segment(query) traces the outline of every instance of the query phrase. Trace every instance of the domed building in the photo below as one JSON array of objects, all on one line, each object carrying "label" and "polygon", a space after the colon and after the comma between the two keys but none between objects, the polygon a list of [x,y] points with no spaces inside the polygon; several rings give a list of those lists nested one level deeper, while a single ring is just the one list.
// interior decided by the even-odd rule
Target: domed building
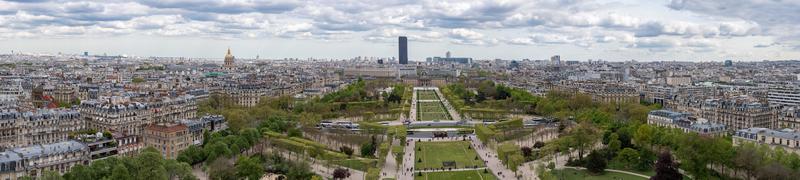
[{"label": "domed building", "polygon": [[234,68],[234,61],[235,57],[231,54],[231,51],[229,47],[226,56],[225,54],[224,63],[224,69],[229,70],[233,70]]}]

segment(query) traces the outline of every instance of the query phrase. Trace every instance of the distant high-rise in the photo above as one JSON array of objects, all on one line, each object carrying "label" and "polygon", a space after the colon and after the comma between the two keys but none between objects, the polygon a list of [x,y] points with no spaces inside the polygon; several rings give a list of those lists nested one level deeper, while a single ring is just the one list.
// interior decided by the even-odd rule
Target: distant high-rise
[{"label": "distant high-rise", "polygon": [[451,55],[450,51],[447,51],[446,54],[446,58],[451,58]]},{"label": "distant high-rise", "polygon": [[407,37],[403,36],[400,36],[399,39],[399,63],[402,64],[408,64],[408,60],[407,41]]},{"label": "distant high-rise", "polygon": [[560,56],[558,55],[554,55],[556,56],[552,56],[550,59],[553,65],[557,66],[561,65]]}]

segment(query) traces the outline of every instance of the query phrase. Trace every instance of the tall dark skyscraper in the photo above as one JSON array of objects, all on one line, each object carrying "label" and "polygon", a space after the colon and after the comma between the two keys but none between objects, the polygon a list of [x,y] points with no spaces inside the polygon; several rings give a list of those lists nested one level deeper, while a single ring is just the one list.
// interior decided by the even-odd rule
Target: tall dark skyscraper
[{"label": "tall dark skyscraper", "polygon": [[408,64],[408,58],[407,41],[407,37],[403,36],[400,36],[399,39],[399,63],[402,64]]}]

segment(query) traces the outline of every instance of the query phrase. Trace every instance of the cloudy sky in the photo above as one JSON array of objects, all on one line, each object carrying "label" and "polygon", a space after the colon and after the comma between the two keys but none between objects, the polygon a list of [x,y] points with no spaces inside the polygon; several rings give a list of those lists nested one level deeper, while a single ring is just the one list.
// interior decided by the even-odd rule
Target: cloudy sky
[{"label": "cloudy sky", "polygon": [[443,56],[449,50],[455,56],[465,56],[483,59],[545,59],[558,53],[563,59],[584,60],[589,59],[653,61],[668,60],[720,61],[726,59],[745,61],[769,59],[800,59],[800,0],[598,0],[489,0],[461,1],[435,0],[313,0],[303,1],[281,0],[106,0],[100,1],[0,0],[0,53],[5,54],[14,51],[45,53],[81,53],[86,50],[93,54],[222,58],[229,46],[238,57],[282,58],[286,57],[347,58],[359,56],[397,57],[397,36],[408,36],[410,58],[417,61],[432,56]]}]

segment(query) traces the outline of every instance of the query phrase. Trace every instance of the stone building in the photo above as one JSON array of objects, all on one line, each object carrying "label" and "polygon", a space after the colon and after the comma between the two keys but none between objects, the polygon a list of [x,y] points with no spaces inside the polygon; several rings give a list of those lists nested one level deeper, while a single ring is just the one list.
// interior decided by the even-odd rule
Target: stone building
[{"label": "stone building", "polygon": [[146,146],[153,147],[160,151],[165,158],[170,159],[175,159],[181,151],[192,145],[191,136],[187,126],[183,124],[162,122],[150,125],[146,127],[143,137]]},{"label": "stone building", "polygon": [[73,167],[77,165],[88,165],[90,161],[89,148],[82,143],[71,140],[60,142],[22,147],[0,152],[0,179],[18,179],[23,176],[38,177],[42,176],[45,171],[53,171],[62,174],[67,172]]},{"label": "stone building", "polygon": [[19,130],[17,123],[20,119],[20,115],[17,111],[12,109],[4,112],[0,112],[0,150],[15,147],[17,146]]},{"label": "stone building", "polygon": [[94,129],[101,132],[106,131],[116,132],[131,135],[139,135],[145,125],[152,123],[154,120],[148,104],[136,102],[130,102],[129,100],[117,99],[122,97],[105,98],[107,99],[82,101],[79,110],[85,121],[87,128]]},{"label": "stone building", "polygon": [[727,125],[729,128],[735,130],[756,127],[769,128],[773,128],[777,125],[778,113],[777,109],[753,100],[745,96],[723,99],[708,99],[703,103],[701,116],[709,121]]},{"label": "stone building", "polygon": [[70,109],[40,109],[30,112],[25,112],[20,115],[21,119],[17,121],[17,126],[19,130],[18,147],[35,145],[40,144],[49,144],[64,141],[68,139],[70,133],[79,131],[84,129],[84,124],[81,115],[78,111]]},{"label": "stone building", "polygon": [[741,129],[736,131],[732,139],[733,141],[733,145],[736,146],[740,145],[743,143],[748,143],[765,144],[773,148],[780,147],[784,148],[788,152],[800,154],[800,133],[790,130],[782,130],[780,131],[767,128],[754,127],[752,128]]}]

